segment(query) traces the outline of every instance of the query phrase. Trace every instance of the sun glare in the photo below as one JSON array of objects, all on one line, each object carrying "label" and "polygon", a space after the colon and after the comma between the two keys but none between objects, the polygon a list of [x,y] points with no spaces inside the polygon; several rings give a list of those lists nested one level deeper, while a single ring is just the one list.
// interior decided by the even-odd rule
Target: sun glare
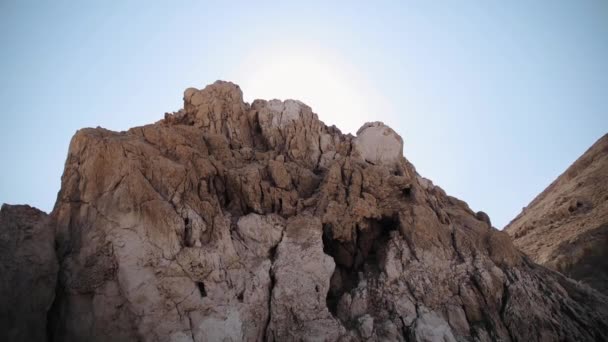
[{"label": "sun glare", "polygon": [[[283,49],[258,49],[249,58],[245,58],[245,63],[241,66],[233,79],[242,86],[246,102],[251,102],[255,99],[297,99],[309,105],[327,125],[335,125],[345,133],[355,133],[362,124],[368,121],[376,121],[384,109],[385,103],[368,85],[363,76],[348,64],[346,60],[326,51],[307,49]],[[267,51],[261,55],[260,51]]]}]

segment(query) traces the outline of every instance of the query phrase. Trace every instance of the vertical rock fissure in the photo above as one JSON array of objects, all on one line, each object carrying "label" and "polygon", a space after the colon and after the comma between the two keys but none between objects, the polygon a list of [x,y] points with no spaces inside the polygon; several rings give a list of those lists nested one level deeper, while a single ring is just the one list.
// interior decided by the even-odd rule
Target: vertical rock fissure
[{"label": "vertical rock fissure", "polygon": [[509,302],[510,298],[509,286],[508,282],[503,285],[503,294],[501,299],[500,318],[508,333],[511,340],[511,341],[515,341],[516,340],[513,335],[509,326],[506,321],[507,306]]},{"label": "vertical rock fissure", "polygon": [[60,308],[64,291],[63,290],[60,279],[63,261],[63,256],[59,256],[59,243],[56,237],[53,240],[54,253],[57,259],[57,263],[58,265],[55,282],[54,296],[51,304],[46,311],[46,329],[45,333],[47,342],[54,342],[58,329],[58,327],[61,321],[61,312]]},{"label": "vertical rock fissure", "polygon": [[190,331],[192,339],[193,342],[197,342],[196,341],[194,330],[194,326],[192,318],[189,311],[185,314],[187,315],[190,328]]},{"label": "vertical rock fissure", "polygon": [[207,295],[206,289],[204,283],[202,282],[196,282],[197,287],[200,294],[202,298],[206,297]]},{"label": "vertical rock fissure", "polygon": [[192,226],[191,222],[189,218],[184,218],[184,246],[188,247],[192,247],[194,244],[192,240],[193,236],[191,235],[193,234],[192,230]]},{"label": "vertical rock fissure", "polygon": [[451,239],[452,247],[457,256],[459,262],[461,262],[461,263],[465,261],[465,259],[463,255],[459,249],[457,242],[456,235],[456,228],[453,226],[451,226]]},{"label": "vertical rock fissure", "polygon": [[275,263],[277,256],[277,251],[285,235],[284,229],[281,233],[281,236],[278,243],[270,250],[270,254],[271,266],[269,270],[269,277],[270,279],[268,301],[267,305],[268,309],[268,316],[265,325],[263,333],[263,341],[268,341],[268,330],[271,322],[272,314],[272,296],[274,288],[276,284],[276,280],[273,271],[273,267]]},{"label": "vertical rock fissure", "polygon": [[46,342],[54,342],[57,330],[57,326],[60,319],[59,305],[62,291],[60,287],[59,279],[57,279],[56,284],[54,297],[53,301],[46,314]]}]

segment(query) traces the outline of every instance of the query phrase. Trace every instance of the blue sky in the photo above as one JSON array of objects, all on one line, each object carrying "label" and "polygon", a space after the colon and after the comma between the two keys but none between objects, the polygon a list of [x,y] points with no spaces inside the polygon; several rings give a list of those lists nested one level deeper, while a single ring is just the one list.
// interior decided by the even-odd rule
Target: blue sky
[{"label": "blue sky", "polygon": [[55,201],[71,135],[79,128],[100,126],[118,131],[157,121],[167,112],[181,108],[183,90],[191,86],[202,87],[220,78],[240,84],[249,103],[255,98],[298,98],[309,104],[322,120],[352,133],[366,121],[384,121],[401,134],[405,142],[404,153],[421,174],[444,188],[448,193],[467,201],[474,210],[485,210],[500,229],[608,129],[608,1],[465,1],[335,2],[329,3],[310,1],[288,4],[265,2],[188,2],[30,1],[0,1],[0,160],[0,202],[30,204],[50,212]]}]

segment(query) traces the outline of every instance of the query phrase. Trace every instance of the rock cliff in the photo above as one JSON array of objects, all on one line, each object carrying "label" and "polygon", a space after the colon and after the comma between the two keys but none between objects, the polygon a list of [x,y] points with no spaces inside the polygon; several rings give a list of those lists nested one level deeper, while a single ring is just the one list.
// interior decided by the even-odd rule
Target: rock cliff
[{"label": "rock cliff", "polygon": [[403,139],[384,123],[367,123],[352,137],[322,123],[307,105],[294,100],[244,102],[238,85],[219,81],[201,90],[190,88],[184,92],[184,108],[153,124],[118,133],[99,128],[78,130],[71,142],[57,202],[51,216],[60,268],[55,299],[49,313],[49,341],[455,341],[595,341],[608,339],[608,298],[553,271],[533,263],[513,246],[510,236],[492,227],[488,215],[472,211],[465,202],[452,197],[419,174],[403,156]]},{"label": "rock cliff", "polygon": [[32,207],[19,205],[15,206],[5,204],[1,206],[0,215],[0,341],[45,341],[47,332],[47,313],[53,302],[57,280],[58,264],[54,249],[54,235],[53,230],[49,223],[49,217],[44,213]]},{"label": "rock cliff", "polygon": [[608,295],[608,134],[602,137],[577,160],[546,189],[533,200],[505,229],[514,239],[515,245],[530,256],[535,262],[559,271],[570,277],[582,281]]}]

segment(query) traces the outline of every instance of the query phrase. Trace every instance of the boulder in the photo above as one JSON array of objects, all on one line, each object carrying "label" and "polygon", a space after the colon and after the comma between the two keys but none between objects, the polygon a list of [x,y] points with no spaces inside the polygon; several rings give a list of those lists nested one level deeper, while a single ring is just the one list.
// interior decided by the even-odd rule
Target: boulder
[{"label": "boulder", "polygon": [[389,127],[380,122],[371,122],[363,125],[357,132],[357,136],[353,142],[353,146],[364,160],[375,165],[389,165],[396,164],[403,156],[403,141],[401,137]]}]

